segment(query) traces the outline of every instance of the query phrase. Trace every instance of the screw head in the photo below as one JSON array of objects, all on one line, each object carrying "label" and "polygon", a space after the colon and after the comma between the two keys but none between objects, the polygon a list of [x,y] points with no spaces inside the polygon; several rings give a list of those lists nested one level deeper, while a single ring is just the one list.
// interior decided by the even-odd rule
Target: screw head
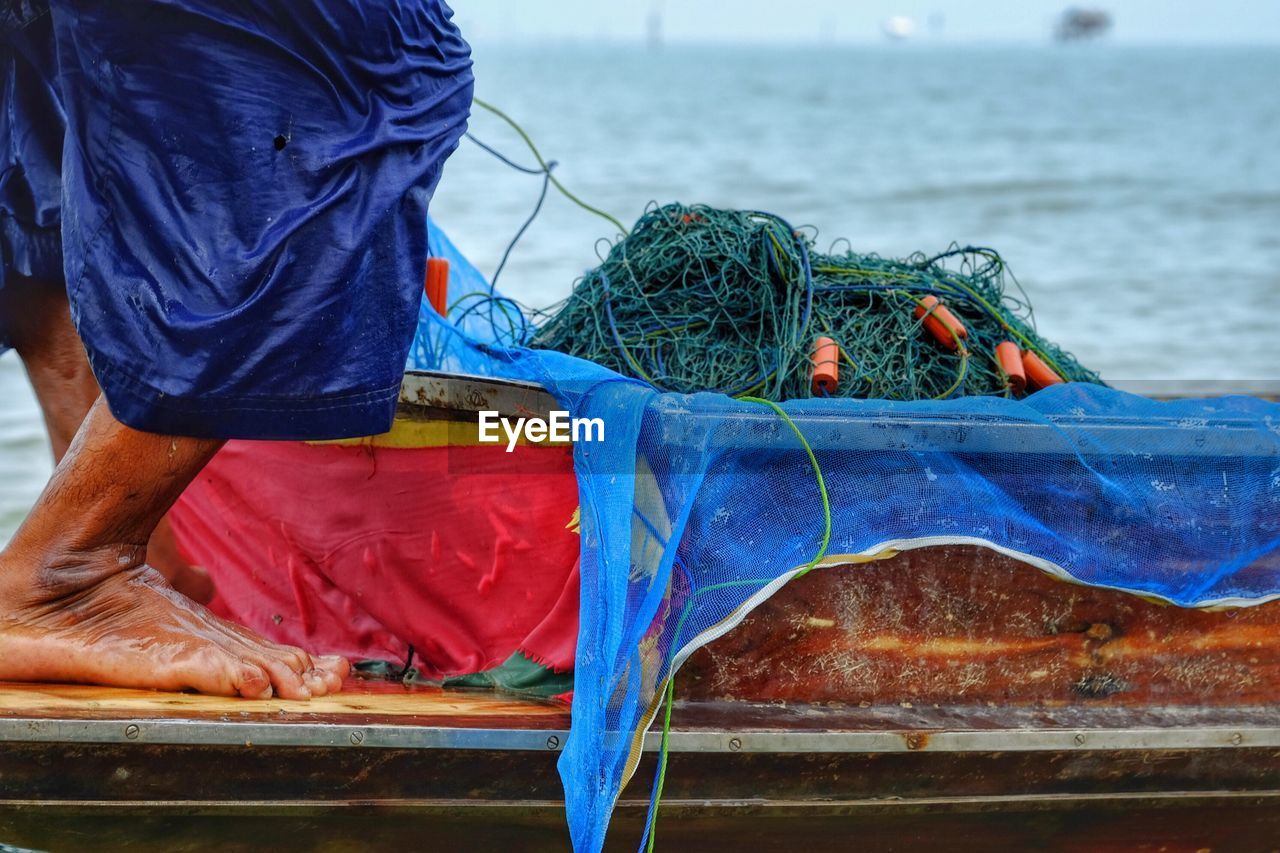
[{"label": "screw head", "polygon": [[137,739],[140,733],[140,727],[134,724],[129,724],[125,730],[125,734],[128,739]]},{"label": "screw head", "polygon": [[557,749],[560,745],[560,741],[559,737],[555,735],[552,735],[547,738],[546,744],[548,749],[553,750]]},{"label": "screw head", "polygon": [[350,742],[354,745],[360,745],[363,741],[365,737],[363,731],[353,731],[350,735]]},{"label": "screw head", "polygon": [[742,745],[740,738],[734,737],[729,740],[729,747],[731,751],[738,751],[741,749]]},{"label": "screw head", "polygon": [[1230,742],[1234,745],[1238,745],[1242,743],[1243,739],[1242,734],[1238,733],[1234,733],[1230,738]]},{"label": "screw head", "polygon": [[1082,734],[1076,734],[1074,737],[1074,742],[1078,745],[1083,745],[1085,742],[1085,736]]}]

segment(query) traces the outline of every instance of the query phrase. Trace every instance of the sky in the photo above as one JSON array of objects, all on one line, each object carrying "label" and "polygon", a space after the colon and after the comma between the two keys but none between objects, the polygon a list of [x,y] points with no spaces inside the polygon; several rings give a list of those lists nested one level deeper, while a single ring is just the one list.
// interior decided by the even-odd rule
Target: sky
[{"label": "sky", "polygon": [[[470,41],[593,40],[644,40],[650,15],[660,11],[664,40],[672,42],[704,41],[749,43],[882,40],[880,24],[891,16],[909,16],[917,22],[920,38],[961,42],[1000,41],[1037,42],[1047,40],[1054,20],[1071,0],[511,0],[451,0],[458,20]],[[1112,14],[1115,24],[1112,38],[1121,42],[1223,44],[1260,43],[1280,45],[1280,0],[1084,0],[1073,5],[1103,7]]]}]

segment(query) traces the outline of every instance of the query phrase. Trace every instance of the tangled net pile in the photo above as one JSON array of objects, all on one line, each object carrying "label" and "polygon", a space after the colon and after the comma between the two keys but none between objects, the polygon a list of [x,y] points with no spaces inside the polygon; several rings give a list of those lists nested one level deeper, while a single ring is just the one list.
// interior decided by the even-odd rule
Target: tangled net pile
[{"label": "tangled net pile", "polygon": [[[995,350],[1005,340],[1035,354],[1065,380],[1100,383],[1099,377],[1035,332],[1028,303],[1005,292],[1006,265],[994,250],[970,247],[896,260],[848,252],[816,253],[812,238],[771,213],[671,204],[649,207],[629,235],[620,239],[533,335],[532,344],[584,358],[647,381],[662,390],[686,393],[708,390],[736,396],[752,395],[776,401],[813,396],[811,352],[816,336],[831,337],[839,346],[840,378],[832,396],[907,400],[1013,394]],[[967,327],[967,339],[953,350],[928,335],[915,309],[932,294]]]}]

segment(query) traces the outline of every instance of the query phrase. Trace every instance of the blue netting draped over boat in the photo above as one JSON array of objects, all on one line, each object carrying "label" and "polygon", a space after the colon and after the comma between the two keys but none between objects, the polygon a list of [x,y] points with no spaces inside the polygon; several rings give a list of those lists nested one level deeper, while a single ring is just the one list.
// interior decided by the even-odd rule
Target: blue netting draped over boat
[{"label": "blue netting draped over boat", "polygon": [[[710,393],[666,393],[595,363],[556,352],[509,345],[512,318],[501,310],[451,311],[458,323],[439,318],[425,302],[410,367],[530,380],[543,384],[573,416],[605,419],[605,440],[574,446],[582,512],[581,617],[571,735],[560,761],[573,847],[584,852],[601,849],[615,800],[635,769],[643,734],[653,721],[669,678],[693,650],[733,627],[751,608],[805,570],[856,572],[858,562],[900,550],[942,543],[974,543],[996,549],[1064,580],[1122,590],[1187,607],[1253,605],[1280,595],[1280,405],[1245,397],[1160,403],[1087,382],[1054,385],[1027,397],[969,396],[943,400],[808,399],[782,403],[786,418],[767,405]],[[451,260],[450,296],[489,289],[484,279],[433,225],[431,251]]]}]

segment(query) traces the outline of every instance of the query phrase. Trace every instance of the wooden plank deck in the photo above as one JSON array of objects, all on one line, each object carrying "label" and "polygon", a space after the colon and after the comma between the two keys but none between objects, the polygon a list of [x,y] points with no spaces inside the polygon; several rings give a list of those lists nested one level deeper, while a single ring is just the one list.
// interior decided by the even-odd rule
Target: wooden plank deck
[{"label": "wooden plank deck", "polygon": [[298,722],[356,722],[465,727],[492,726],[496,722],[531,728],[568,724],[567,708],[557,703],[509,699],[488,692],[446,691],[432,687],[407,688],[402,685],[349,678],[342,693],[301,701],[277,699],[257,700],[76,685],[0,683],[0,719],[18,718],[109,721],[168,720],[247,722],[284,724]]}]

